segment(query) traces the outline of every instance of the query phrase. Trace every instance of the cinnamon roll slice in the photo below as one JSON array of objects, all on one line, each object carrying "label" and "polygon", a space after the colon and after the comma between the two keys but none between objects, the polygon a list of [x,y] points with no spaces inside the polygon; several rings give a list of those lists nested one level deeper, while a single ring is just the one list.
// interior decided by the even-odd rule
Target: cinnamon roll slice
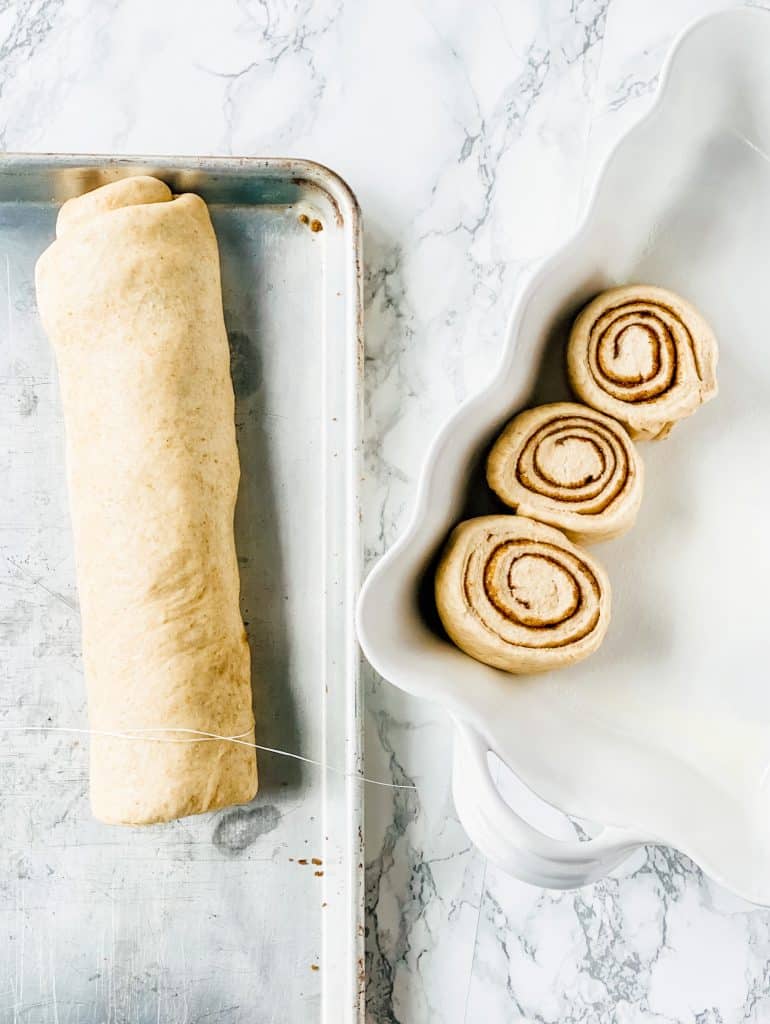
[{"label": "cinnamon roll slice", "polygon": [[716,339],[710,327],[693,306],[672,292],[654,286],[637,285],[611,289],[598,296],[579,315],[572,329],[568,345],[567,361],[570,380],[576,395],[589,405],[621,421],[635,439],[658,439],[666,436],[677,421],[690,415],[703,403],[717,395],[716,369],[718,354]]},{"label": "cinnamon roll slice", "polygon": [[500,515],[469,519],[455,528],[442,555],[435,577],[435,597],[440,618],[449,636],[459,648],[481,662],[516,674],[546,671],[577,662],[596,651],[605,636],[610,617],[610,584],[604,571],[594,559],[572,543],[557,529],[521,516]]},{"label": "cinnamon roll slice", "polygon": [[574,541],[597,541],[619,536],[633,526],[641,502],[643,487],[643,464],[635,447],[622,425],[614,419],[586,406],[574,403],[553,403],[522,412],[509,423],[492,448],[487,465],[487,478],[490,486],[506,504],[521,514],[562,529]]}]

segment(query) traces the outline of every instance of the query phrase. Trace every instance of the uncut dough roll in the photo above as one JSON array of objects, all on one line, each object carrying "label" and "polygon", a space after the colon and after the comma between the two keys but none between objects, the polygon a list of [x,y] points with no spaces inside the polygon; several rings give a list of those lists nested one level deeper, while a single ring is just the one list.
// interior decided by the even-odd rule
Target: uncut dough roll
[{"label": "uncut dough roll", "polygon": [[507,505],[524,515],[559,528],[575,541],[598,541],[620,536],[634,525],[643,492],[643,464],[633,443],[620,422],[584,405],[563,402],[544,405],[520,413],[509,423],[493,446],[487,462],[487,478],[490,486]]},{"label": "uncut dough roll", "polygon": [[[254,741],[249,650],[239,608],[239,578],[232,524],[239,477],[228,344],[223,316],[217,243],[204,201],[194,194],[173,197],[167,185],[150,177],[131,177],[64,203],[57,221],[57,238],[39,259],[36,270],[38,307],[56,353],[65,420],[67,470],[77,569],[90,726],[94,730],[131,733],[145,729],[191,729]],[[159,733],[161,739],[90,737],[90,792],[94,816],[106,822],[143,825],[251,800],[258,788],[255,750],[225,741],[192,742],[181,734]]]},{"label": "uncut dough roll", "polygon": [[440,619],[455,645],[479,661],[515,674],[539,672],[559,668],[579,661],[596,651],[604,638],[610,619],[610,584],[605,572],[593,558],[569,541],[560,531],[522,516],[501,515],[481,517],[465,521],[452,532],[438,566],[435,581],[435,596]]},{"label": "uncut dough roll", "polygon": [[716,338],[708,324],[692,305],[670,291],[652,286],[636,285],[611,289],[599,295],[580,313],[571,331],[567,353],[568,374],[575,394],[587,404],[624,423],[634,439],[658,439],[666,437],[677,421],[690,415],[702,404],[717,395],[716,370],[718,355]]}]

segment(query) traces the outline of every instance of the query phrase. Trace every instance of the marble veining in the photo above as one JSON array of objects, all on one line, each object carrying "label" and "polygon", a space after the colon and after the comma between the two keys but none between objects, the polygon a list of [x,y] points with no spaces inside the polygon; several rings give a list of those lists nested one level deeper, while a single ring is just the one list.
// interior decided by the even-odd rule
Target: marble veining
[{"label": "marble veining", "polygon": [[[184,6],[147,0],[10,0],[0,5],[0,147],[10,150],[298,155],[338,169],[358,193],[365,215],[366,303],[364,537],[367,566],[393,542],[409,516],[417,476],[431,436],[461,400],[481,385],[495,369],[511,302],[534,265],[571,233],[609,147],[649,105],[669,42],[691,18],[724,5],[710,0],[443,0],[358,0],[233,0]],[[364,665],[367,712],[367,775],[416,785],[417,789],[367,792],[367,1015],[371,1024],[682,1022],[724,1024],[770,1020],[770,912],[752,908],[713,885],[685,858],[662,848],[640,851],[608,880],[574,894],[533,889],[502,875],[471,847],[454,813],[450,789],[451,729],[444,715],[385,684]],[[225,826],[221,839],[233,849],[276,824],[265,809],[258,818]],[[29,380],[17,399],[21,417],[35,417],[42,384]],[[71,613],[74,596],[54,590],[50,598]],[[18,629],[19,604],[0,625],[0,632]],[[26,568],[9,566],[2,571],[23,586]]]}]

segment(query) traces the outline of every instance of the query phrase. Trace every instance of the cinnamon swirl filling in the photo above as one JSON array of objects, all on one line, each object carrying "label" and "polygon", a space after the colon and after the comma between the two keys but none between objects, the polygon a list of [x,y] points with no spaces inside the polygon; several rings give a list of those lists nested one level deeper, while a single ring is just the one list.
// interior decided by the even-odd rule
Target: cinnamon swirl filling
[{"label": "cinnamon swirl filling", "polygon": [[588,407],[573,403],[555,403],[522,412],[511,421],[493,446],[486,466],[489,485],[507,505],[523,514],[562,529],[575,540],[600,540],[621,535],[633,525],[642,498],[643,464],[626,431],[620,423]]},{"label": "cinnamon swirl filling", "polygon": [[652,439],[666,436],[676,421],[689,415],[716,394],[717,343],[712,330],[695,308],[674,293],[653,286],[628,286],[603,292],[585,308],[574,324],[568,344],[568,367],[571,383],[577,395],[589,405],[623,422],[633,437]]},{"label": "cinnamon swirl filling", "polygon": [[604,637],[609,619],[610,589],[606,575],[595,560],[573,544],[557,530],[521,516],[491,516],[465,521],[453,531],[436,574],[436,600],[442,623],[455,644],[476,659],[514,673],[544,671],[580,660],[596,650]]}]

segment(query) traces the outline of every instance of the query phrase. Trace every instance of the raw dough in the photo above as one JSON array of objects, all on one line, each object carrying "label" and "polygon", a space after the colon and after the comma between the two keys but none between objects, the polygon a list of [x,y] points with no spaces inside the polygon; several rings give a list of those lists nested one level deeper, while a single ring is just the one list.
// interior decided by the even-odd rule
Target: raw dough
[{"label": "raw dough", "polygon": [[522,412],[509,423],[492,448],[487,465],[488,483],[503,501],[521,514],[560,528],[573,540],[597,541],[619,536],[633,526],[642,499],[643,483],[643,464],[625,429],[619,422],[586,406],[573,403],[553,403]]},{"label": "raw dough", "polygon": [[[166,184],[149,177],[134,177],[111,184],[66,203],[58,216],[56,241],[41,255],[36,272],[38,303],[43,323],[56,351],[66,430],[68,481],[78,575],[84,659],[91,729],[123,732],[157,727],[194,729],[254,741],[249,650],[239,608],[239,579],[232,520],[239,477],[228,344],[223,317],[217,243],[204,201],[194,194],[173,197]],[[164,738],[188,742],[159,742],[145,738],[91,737],[91,801],[94,815],[105,822],[147,824],[250,800],[258,788],[255,750],[225,741],[189,742],[190,737],[161,733]]]},{"label": "raw dough", "polygon": [[673,293],[658,287],[638,285],[611,289],[599,295],[578,316],[570,335],[567,358],[570,381],[577,396],[589,405],[623,422],[634,439],[657,439],[667,436],[675,422],[691,414],[702,404],[717,395],[716,369],[718,354],[716,339],[710,327],[692,305]]},{"label": "raw dough", "polygon": [[610,585],[606,574],[594,559],[570,542],[560,531],[522,516],[502,515],[481,517],[465,521],[455,528],[444,550],[435,578],[435,597],[441,621],[453,642],[469,655],[489,665],[514,673],[531,673],[558,668],[581,660],[599,649],[610,620]]}]

